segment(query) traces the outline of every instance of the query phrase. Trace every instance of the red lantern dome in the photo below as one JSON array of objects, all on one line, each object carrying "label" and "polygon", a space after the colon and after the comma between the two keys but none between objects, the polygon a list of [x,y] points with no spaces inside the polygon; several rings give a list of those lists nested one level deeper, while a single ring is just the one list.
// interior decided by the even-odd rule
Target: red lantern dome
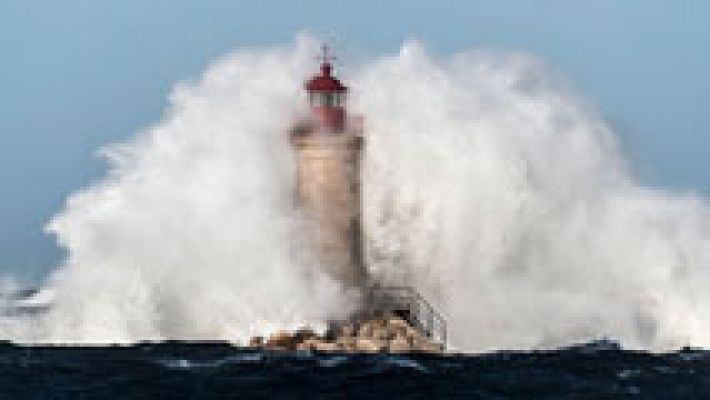
[{"label": "red lantern dome", "polygon": [[347,87],[343,85],[340,81],[332,76],[332,66],[330,62],[331,61],[323,60],[320,67],[321,74],[310,79],[306,84],[306,88],[309,92],[320,91],[343,92],[347,92]]}]

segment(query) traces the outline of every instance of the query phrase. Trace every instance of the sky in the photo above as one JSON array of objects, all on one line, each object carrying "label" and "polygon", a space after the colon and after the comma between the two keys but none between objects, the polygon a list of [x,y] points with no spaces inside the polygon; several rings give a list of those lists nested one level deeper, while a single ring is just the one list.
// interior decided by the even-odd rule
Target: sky
[{"label": "sky", "polygon": [[590,102],[617,131],[634,170],[646,185],[710,195],[710,162],[705,155],[710,145],[710,17],[710,2],[703,0],[575,0],[350,1],[124,0],[46,0],[42,1],[4,0],[0,3],[0,158],[0,276],[11,275],[27,281],[39,280],[61,262],[62,252],[42,230],[48,218],[61,209],[67,196],[104,175],[105,165],[95,152],[104,144],[123,140],[160,118],[169,90],[176,81],[196,78],[208,63],[237,48],[291,43],[296,33],[306,30],[332,41],[342,61],[397,52],[403,40],[418,39],[437,57],[476,48],[522,51],[537,55],[556,68]]}]

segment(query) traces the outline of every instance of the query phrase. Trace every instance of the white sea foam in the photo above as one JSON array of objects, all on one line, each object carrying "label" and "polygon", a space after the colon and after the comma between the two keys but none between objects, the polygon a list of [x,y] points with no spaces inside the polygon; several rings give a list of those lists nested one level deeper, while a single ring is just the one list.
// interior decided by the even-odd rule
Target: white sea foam
[{"label": "white sea foam", "polygon": [[[367,146],[363,174],[365,232],[369,269],[382,282],[415,285],[447,318],[453,346],[466,351],[551,347],[602,337],[618,338],[624,346],[664,350],[682,345],[710,346],[710,295],[705,288],[710,264],[710,207],[699,197],[642,187],[629,172],[612,131],[597,114],[554,76],[543,62],[524,54],[469,52],[442,59],[433,58],[417,42],[406,42],[398,52],[349,70],[343,77],[352,88],[351,108],[365,116]],[[126,142],[103,149],[111,167],[105,178],[72,195],[47,227],[69,253],[62,267],[47,283],[54,295],[52,310],[35,320],[0,320],[3,337],[19,341],[102,343],[168,339],[222,339],[238,341],[254,335],[344,316],[357,304],[353,297],[325,275],[304,250],[298,215],[292,210],[293,160],[286,131],[305,103],[301,83],[314,68],[315,39],[301,35],[293,46],[237,52],[211,65],[198,81],[177,84],[163,119]]]}]

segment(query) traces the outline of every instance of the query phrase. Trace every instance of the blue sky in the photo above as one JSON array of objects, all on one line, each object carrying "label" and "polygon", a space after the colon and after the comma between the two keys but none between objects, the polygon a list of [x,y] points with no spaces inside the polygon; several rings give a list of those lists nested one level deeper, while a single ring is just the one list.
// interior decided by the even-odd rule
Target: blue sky
[{"label": "blue sky", "polygon": [[95,0],[0,1],[0,134],[3,140],[0,151],[0,272],[37,280],[60,261],[61,253],[41,230],[45,221],[61,207],[66,195],[103,175],[104,164],[95,157],[95,150],[105,143],[120,140],[159,118],[169,89],[175,81],[196,77],[208,62],[238,47],[290,43],[295,33],[305,29],[335,40],[345,59],[396,51],[403,40],[416,37],[434,53],[443,55],[465,49],[483,47],[532,52],[552,63],[596,106],[619,133],[634,168],[647,185],[694,191],[710,196],[710,161],[705,157],[710,144],[710,1],[600,0],[360,1]]}]

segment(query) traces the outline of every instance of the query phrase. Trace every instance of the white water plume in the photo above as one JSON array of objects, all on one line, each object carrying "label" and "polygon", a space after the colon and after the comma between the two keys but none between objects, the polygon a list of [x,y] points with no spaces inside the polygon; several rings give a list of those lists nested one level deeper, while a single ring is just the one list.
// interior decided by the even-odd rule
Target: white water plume
[{"label": "white water plume", "polygon": [[[463,53],[443,60],[433,58],[417,43],[409,42],[397,54],[380,58],[340,76],[351,86],[351,110],[364,114],[367,144],[363,175],[365,232],[369,270],[384,283],[411,284],[424,293],[447,318],[453,346],[466,351],[551,347],[607,336],[631,348],[666,349],[684,345],[710,346],[710,296],[705,289],[710,259],[710,209],[702,198],[641,187],[629,172],[610,128],[533,56],[484,52]],[[301,83],[314,69],[315,40],[302,35],[293,47],[240,51],[210,66],[198,82],[182,83],[173,90],[165,117],[130,141],[104,149],[111,167],[108,176],[71,196],[65,208],[48,226],[68,252],[67,259],[48,285],[54,293],[53,308],[36,321],[2,321],[3,336],[19,341],[126,342],[150,339],[210,339],[243,340],[254,334],[345,316],[357,304],[339,285],[321,274],[300,243],[298,216],[292,210],[293,160],[286,131],[304,101]]]},{"label": "white water plume", "polygon": [[454,345],[466,350],[547,348],[605,337],[620,341],[626,347],[660,350],[686,345],[710,346],[710,295],[706,289],[710,264],[710,209],[704,199],[641,187],[630,174],[610,127],[551,75],[547,66],[526,55],[479,53],[461,54],[443,62],[434,61],[417,43],[408,43],[397,56],[385,58],[368,67],[358,81],[360,108],[367,117],[370,132],[365,189],[371,268],[387,282],[405,282],[419,288],[441,308],[447,317]]},{"label": "white water plume", "polygon": [[299,220],[292,208],[293,162],[286,134],[301,99],[299,81],[313,62],[308,49],[317,46],[304,37],[297,48],[238,52],[212,65],[197,82],[179,83],[170,95],[170,104],[162,120],[127,142],[109,146],[102,151],[111,165],[107,177],[70,197],[64,210],[47,226],[69,253],[64,265],[52,279],[54,298],[51,310],[30,333],[22,332],[16,340],[29,340],[93,343],[172,339],[203,339],[241,341],[280,328],[294,328],[344,316],[357,305],[334,283],[316,269],[299,242]]}]

